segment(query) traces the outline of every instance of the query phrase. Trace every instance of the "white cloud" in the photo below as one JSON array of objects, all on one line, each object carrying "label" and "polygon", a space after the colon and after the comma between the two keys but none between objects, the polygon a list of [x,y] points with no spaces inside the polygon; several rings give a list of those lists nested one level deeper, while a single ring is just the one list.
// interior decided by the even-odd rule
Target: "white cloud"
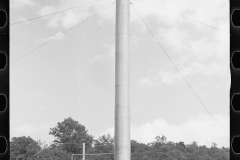
[{"label": "white cloud", "polygon": [[90,61],[90,63],[108,64],[111,63],[111,64],[114,63],[115,59],[114,56],[115,58],[115,46],[113,45],[102,44],[101,46],[107,50],[107,52],[100,54],[95,55]]},{"label": "white cloud", "polygon": [[73,12],[69,12],[71,11],[67,12],[66,13],[62,18],[62,22],[61,20],[62,24],[62,26],[65,28],[69,28],[79,23],[80,20],[78,19],[78,15],[77,15]]},{"label": "white cloud", "polygon": [[103,132],[97,135],[96,138],[100,137],[101,136],[106,134],[110,134],[112,138],[114,135],[114,127],[110,127],[112,128],[109,128]]},{"label": "white cloud", "polygon": [[57,32],[55,36],[51,36],[47,38],[44,38],[43,41],[48,41],[54,39],[56,41],[63,41],[63,40],[65,36],[62,32]]},{"label": "white cloud", "polygon": [[170,71],[166,71],[161,69],[158,74],[158,75],[153,76],[144,78],[138,81],[138,83],[139,87],[144,88],[151,87],[155,87],[161,84],[164,84],[171,85],[181,81],[178,80],[182,80],[182,77],[176,72]]},{"label": "white cloud", "polygon": [[[170,28],[159,28],[158,31],[158,41],[162,44],[163,48],[167,49],[166,52],[171,55],[173,55],[178,57],[186,54],[186,51],[188,51],[190,38],[190,35],[188,34],[180,28],[177,27],[177,26],[173,26]],[[169,56],[171,57],[173,56]]]},{"label": "white cloud", "polygon": [[159,77],[162,83],[169,84],[167,85],[171,84],[176,83],[176,81],[182,78],[178,73],[170,71],[165,71],[161,70],[159,73]]},{"label": "white cloud", "polygon": [[[165,10],[157,8],[144,2],[134,2],[133,4],[145,21],[150,26],[151,30],[155,35],[160,43],[179,70],[184,77],[199,74],[198,76],[209,78],[213,78],[213,76],[226,76],[227,72],[229,72],[229,35],[220,31],[215,30],[199,23],[197,23]],[[193,19],[197,20],[226,31],[229,29],[228,24],[229,19],[226,15],[228,10],[229,2],[222,0],[217,4],[215,5],[216,0],[210,1],[211,5],[206,5],[205,0],[201,1],[196,1],[184,0],[180,3],[175,0],[167,1],[165,0],[161,1],[153,0],[151,1],[147,1],[158,6],[166,8],[184,15]],[[183,81],[181,75],[176,70],[173,65],[169,63],[170,65],[163,66],[159,72],[154,75],[145,77],[138,82],[141,87],[145,87],[154,86],[150,84],[158,84],[163,83],[168,85]],[[155,20],[154,23],[145,19],[151,16],[155,16]],[[224,12],[218,12],[212,11],[215,7],[222,10]],[[170,62],[167,57],[166,60]],[[163,51],[162,54],[166,54]]]},{"label": "white cloud", "polygon": [[39,11],[38,12],[39,15],[42,16],[56,12],[56,9],[52,6],[46,6],[44,7]]},{"label": "white cloud", "polygon": [[225,73],[226,67],[220,64],[221,63],[213,62],[209,64],[204,64],[196,62],[194,63],[192,63],[192,67],[194,68],[195,72],[199,72],[206,75],[211,75],[216,74],[221,75]]},{"label": "white cloud", "polygon": [[[181,66],[180,69],[184,75],[185,70],[189,70],[189,74],[200,72],[205,75],[209,75],[212,73],[223,75],[227,72],[221,72],[220,70],[226,71],[228,67],[226,64],[228,63],[229,47],[229,35],[225,33],[221,32],[192,21],[173,14],[163,9],[156,8],[146,3],[139,2],[135,6],[141,10],[140,14],[146,18],[155,15],[155,24],[153,24],[146,22],[150,27],[156,29],[151,29],[160,43],[177,66]],[[223,30],[228,30],[228,18],[224,15],[228,13],[227,8],[229,2],[221,1],[216,5],[211,6],[202,1],[201,2],[197,1],[193,3],[189,0],[185,0],[180,3],[174,0],[170,1],[156,1],[154,0],[150,3],[167,8],[196,20],[199,20],[213,26]],[[163,77],[162,81],[165,82],[165,79],[179,79],[172,72],[167,70],[163,73],[160,73]],[[213,6],[227,12],[213,12]],[[201,69],[197,68],[196,65],[201,66]],[[152,10],[148,7],[151,6]]]},{"label": "white cloud", "polygon": [[18,127],[14,129],[13,130],[13,131],[22,133],[22,134],[26,136],[30,136],[30,135],[40,131],[43,130],[47,129],[48,127],[46,124],[38,125],[25,124],[25,125]]},{"label": "white cloud", "polygon": [[159,84],[155,82],[149,78],[143,78],[145,79],[141,79],[139,82],[140,87],[149,87],[158,85]]},{"label": "white cloud", "polygon": [[157,32],[158,37],[157,35],[159,41],[170,57],[174,60],[178,60],[182,58],[183,57],[187,57],[188,60],[195,61],[200,61],[219,60],[225,59],[228,54],[229,46],[229,37],[227,34],[223,33],[219,33],[217,34],[213,32],[208,34],[209,33],[202,30],[200,33],[196,32],[194,28],[189,28],[192,26],[188,26],[189,29],[186,29],[187,25],[185,28],[177,26],[171,26],[169,30],[169,28],[159,28]]},{"label": "white cloud", "polygon": [[[217,1],[215,0],[211,1],[212,5],[217,8],[222,10],[226,10],[226,12],[213,12],[213,9],[211,5],[205,5],[210,3],[206,0],[200,2],[195,0],[194,3],[190,0],[183,0],[180,4],[177,0],[165,1],[167,0],[162,1],[158,1],[154,0],[155,1],[147,1],[154,4],[174,11],[189,17],[193,17],[193,19],[198,19],[210,24],[208,25],[214,24],[218,24],[218,22],[223,21],[227,18],[226,13],[228,13],[228,2],[224,0]],[[59,22],[59,26],[65,27],[66,28],[72,26],[74,22],[78,23],[81,20],[91,15],[102,8],[113,2],[109,0],[105,1],[100,1],[88,4],[90,2],[86,0],[82,0],[81,3],[77,0],[70,0],[66,1],[62,1],[57,4],[53,6],[44,6],[39,13],[49,13],[49,11],[56,11],[74,7],[86,4],[88,5],[64,12],[60,14],[49,17],[49,22],[50,24],[57,20]],[[191,23],[195,25],[202,25],[195,22],[188,22],[191,20],[181,20],[184,19],[180,16],[172,13],[163,9],[160,9],[148,4],[141,1],[132,1],[133,5],[140,13],[142,17],[155,16],[159,17],[155,20],[165,25],[167,24],[172,26],[176,24],[177,21],[181,21],[187,23],[187,24]],[[115,19],[115,4],[97,15],[100,15],[100,19]],[[131,17],[131,22],[141,21],[138,16],[130,5]],[[30,1],[28,0],[21,0],[24,1]]]},{"label": "white cloud", "polygon": [[87,12],[82,12],[84,13],[80,14],[81,12],[68,11],[64,13],[63,13],[53,17],[53,18],[48,25],[48,26],[53,27],[58,27],[60,26],[64,28],[68,28],[67,29],[72,27],[76,25],[86,18],[87,18],[88,14]]},{"label": "white cloud", "polygon": [[47,25],[48,27],[53,28],[58,28],[59,26],[59,20],[61,17],[61,15],[59,14],[57,15],[56,15],[52,18],[51,19]]},{"label": "white cloud", "polygon": [[11,7],[17,8],[25,6],[35,6],[35,2],[32,0],[11,0],[11,4],[10,2]]},{"label": "white cloud", "polygon": [[54,139],[55,138],[51,135],[49,135],[49,129],[50,127],[48,125],[44,124],[37,125],[33,124],[26,124],[19,127],[14,128],[10,130],[10,140],[13,136],[14,137],[29,136],[35,140],[38,140],[44,138],[43,140],[47,142],[48,143],[52,142]]},{"label": "white cloud", "polygon": [[[92,3],[81,7],[66,11],[49,17],[48,18],[49,21],[47,26],[52,27],[57,27],[70,28],[84,20],[95,13],[100,9],[103,8],[109,4],[110,1],[100,1],[98,2]],[[77,0],[67,0],[69,1],[64,1],[60,2],[54,6],[44,6],[38,13],[39,15],[43,15],[51,13],[55,11],[65,10],[66,9],[78,6],[89,3],[89,1],[85,0],[81,1],[81,3]]]},{"label": "white cloud", "polygon": [[141,39],[138,37],[133,35],[133,36],[130,37],[130,44],[135,44]]},{"label": "white cloud", "polygon": [[21,17],[17,19],[19,20],[17,21],[25,21],[26,24],[29,24],[31,22],[27,21],[27,19],[23,17]]},{"label": "white cloud", "polygon": [[[145,78],[141,79],[138,83],[140,87],[148,87],[155,86],[161,84],[165,84],[170,85],[175,84],[180,82],[184,82],[183,77],[186,79],[186,77],[195,75],[203,77],[206,76],[209,78],[219,76],[229,77],[229,67],[228,63],[224,63],[220,62],[212,61],[209,63],[204,63],[196,61],[186,65],[179,65],[175,62],[173,63],[177,64],[177,67],[180,72],[180,73],[177,71],[173,65],[169,63],[170,64],[166,67],[162,67],[158,73],[153,73],[149,77],[149,75]],[[215,85],[219,85],[218,82],[215,82]]]},{"label": "white cloud", "polygon": [[[218,145],[218,147],[223,147],[221,146],[229,147],[229,139],[223,134],[221,130],[215,122],[209,115],[203,114],[199,114],[198,116],[191,119],[179,125],[172,125],[168,124],[165,120],[161,119],[154,120],[153,122],[140,125],[131,125],[131,139],[133,139],[143,143],[148,143],[154,141],[154,138],[158,135],[162,136],[162,134],[166,136],[168,141],[178,142],[183,140],[186,144],[190,144],[192,141],[196,141],[200,145],[205,145],[210,147],[212,142],[216,142]],[[213,116],[214,118],[221,127],[226,135],[229,136],[229,117],[218,114]],[[108,129],[99,135],[108,134],[114,137],[114,127]]]},{"label": "white cloud", "polygon": [[[170,23],[172,22],[174,23],[176,19],[183,19],[180,16],[166,10],[166,9],[185,15],[187,17],[207,23],[207,24],[212,25],[217,22],[218,19],[228,18],[225,13],[229,12],[228,11],[229,2],[224,0],[211,0],[211,3],[207,0],[198,1],[196,0],[182,0],[180,4],[178,0],[161,0],[163,1],[155,0],[150,0],[146,1],[160,7],[167,8],[163,9],[155,7],[144,2],[137,2],[133,3],[136,7],[134,8],[139,8],[140,11],[141,9],[141,15],[150,16],[148,15],[159,14],[161,13],[162,17]],[[218,12],[216,12],[215,8],[222,10]]]},{"label": "white cloud", "polygon": [[228,76],[229,78],[225,80],[220,80],[220,81],[216,87],[218,90],[229,90],[229,89],[231,85],[231,83],[230,72]]},{"label": "white cloud", "polygon": [[21,93],[21,95],[22,95],[29,98],[33,99],[36,98],[36,97],[30,94]]}]

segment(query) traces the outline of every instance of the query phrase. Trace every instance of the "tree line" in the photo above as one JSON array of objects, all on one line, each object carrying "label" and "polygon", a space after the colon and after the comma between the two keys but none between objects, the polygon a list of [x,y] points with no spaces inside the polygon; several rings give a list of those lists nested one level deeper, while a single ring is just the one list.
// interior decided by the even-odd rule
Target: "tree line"
[{"label": "tree line", "polygon": [[[34,140],[30,137],[24,137],[26,136],[18,137],[13,137],[10,142],[10,159],[13,160],[71,160],[72,154],[82,154],[82,144],[85,143],[85,150],[87,154],[106,153],[114,153],[114,137],[111,137],[109,134],[101,136],[96,139],[94,139],[92,135],[90,135],[84,125],[79,124],[79,122],[69,117],[60,122],[57,123],[56,127],[50,128],[49,134],[54,136],[54,141],[49,145],[48,145],[40,140]],[[190,144],[185,144],[183,141],[175,143],[170,141],[167,141],[167,137],[163,136],[156,136],[155,140],[147,144],[140,143],[134,140],[131,141],[131,160],[229,160],[229,148],[218,148],[216,143],[213,142],[211,147],[209,148],[204,145],[202,146],[198,145],[195,141]],[[85,160],[114,160],[114,154],[109,154],[107,155],[98,155],[86,156]],[[76,160],[80,160],[83,158],[80,156],[74,156],[73,159]]]}]

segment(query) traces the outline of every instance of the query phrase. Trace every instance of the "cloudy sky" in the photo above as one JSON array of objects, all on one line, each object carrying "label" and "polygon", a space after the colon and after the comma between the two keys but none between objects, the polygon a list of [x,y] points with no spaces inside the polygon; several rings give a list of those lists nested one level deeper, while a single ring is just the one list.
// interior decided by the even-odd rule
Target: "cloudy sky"
[{"label": "cloudy sky", "polygon": [[[177,142],[182,141],[188,144],[195,140],[200,145],[206,145],[210,147],[212,142],[216,142],[219,147],[229,147],[229,97],[230,81],[229,58],[229,1],[223,0],[145,0],[164,9],[159,8],[139,0],[132,0],[131,2],[149,27],[194,91],[211,114],[212,118],[178,72],[132,7],[131,8],[130,35],[130,44],[131,126],[131,138],[144,143],[152,142],[157,135],[165,135],[169,141]],[[31,136],[34,140],[39,139],[50,142],[54,139],[49,134],[50,128],[54,127],[65,118],[71,117],[86,126],[90,134],[96,138],[100,135],[107,133],[113,134],[114,120],[114,76],[115,24],[115,5],[112,0],[101,0],[82,7],[34,20],[10,26],[10,48],[11,52],[10,83],[11,106],[10,111],[10,136]],[[91,0],[10,0],[10,24],[92,2]],[[175,14],[169,10],[173,11],[221,30],[220,31]],[[114,4],[105,10],[75,27],[71,28],[110,4]],[[49,43],[28,54],[31,51],[55,37],[59,36]]]}]

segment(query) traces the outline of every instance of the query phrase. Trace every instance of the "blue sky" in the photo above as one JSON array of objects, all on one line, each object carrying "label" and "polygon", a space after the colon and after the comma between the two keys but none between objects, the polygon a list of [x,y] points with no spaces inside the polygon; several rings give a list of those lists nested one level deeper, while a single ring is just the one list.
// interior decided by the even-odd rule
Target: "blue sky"
[{"label": "blue sky", "polygon": [[[230,81],[229,58],[229,32],[229,2],[222,0],[204,0],[200,1],[194,0],[164,0],[160,1],[154,0],[147,0],[151,3],[171,10],[225,31],[222,32],[182,17],[166,10],[155,7],[141,1],[133,0],[132,3],[185,78],[217,122],[218,126],[182,78],[166,55],[131,6],[130,35],[130,44],[131,126],[131,138],[144,143],[151,142],[158,135],[165,135],[169,141],[190,143],[195,140],[198,144],[210,146],[212,142],[216,142],[219,147],[229,147],[229,142],[225,135],[229,136],[229,99]],[[62,121],[69,116],[86,126],[90,134],[97,138],[100,135],[107,133],[113,134],[114,120],[114,92],[115,4],[88,20],[63,35],[61,33],[77,24],[113,2],[109,0],[102,0],[82,7],[32,21],[10,26],[10,40],[11,63],[59,34],[59,36],[50,43],[38,49],[27,56],[11,64],[10,69],[10,101],[11,105],[10,112],[10,136],[30,136],[35,139],[45,140],[49,142],[54,138],[48,134],[50,128],[55,127],[57,123]],[[91,2],[90,0],[10,0],[10,23],[21,21]]]}]

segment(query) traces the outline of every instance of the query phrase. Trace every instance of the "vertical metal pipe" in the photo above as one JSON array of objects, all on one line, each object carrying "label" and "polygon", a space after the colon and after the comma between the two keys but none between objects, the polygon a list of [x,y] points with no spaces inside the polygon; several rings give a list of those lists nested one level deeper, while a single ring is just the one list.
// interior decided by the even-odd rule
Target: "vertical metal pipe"
[{"label": "vertical metal pipe", "polygon": [[129,0],[116,0],[116,17],[115,50],[115,135],[114,156],[114,160],[130,160],[131,158],[130,133],[130,101],[129,70],[129,27],[130,11],[130,7]]},{"label": "vertical metal pipe", "polygon": [[81,156],[83,156],[82,160],[85,160],[85,143],[83,143],[83,149],[82,147],[83,152],[82,150],[83,155]]}]

